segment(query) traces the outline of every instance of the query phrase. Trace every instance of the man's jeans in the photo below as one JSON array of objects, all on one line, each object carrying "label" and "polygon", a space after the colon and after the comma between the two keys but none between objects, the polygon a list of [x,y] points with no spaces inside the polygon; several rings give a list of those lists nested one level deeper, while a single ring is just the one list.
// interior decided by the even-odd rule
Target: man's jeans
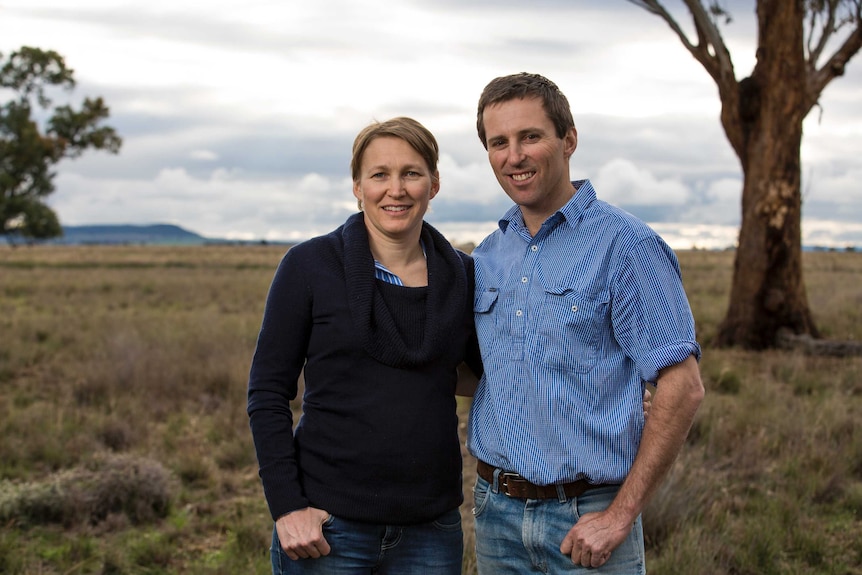
[{"label": "man's jeans", "polygon": [[330,554],[319,558],[291,560],[282,549],[274,528],[271,553],[273,575],[297,575],[301,574],[334,575],[460,575],[462,566],[463,538],[460,513],[457,508],[429,523],[406,526],[391,526],[354,522],[330,516],[323,526],[323,534],[331,548]]},{"label": "man's jeans", "polygon": [[618,491],[616,486],[591,489],[575,499],[567,499],[565,495],[555,499],[520,499],[510,497],[494,489],[483,478],[478,478],[474,490],[474,506],[477,563],[479,575],[521,575],[531,573],[579,573],[621,575],[642,575],[646,574],[641,517],[637,519],[629,536],[612,554],[608,562],[600,568],[587,568],[573,564],[570,557],[562,554],[559,549],[564,537],[583,514],[605,510],[609,506]]}]

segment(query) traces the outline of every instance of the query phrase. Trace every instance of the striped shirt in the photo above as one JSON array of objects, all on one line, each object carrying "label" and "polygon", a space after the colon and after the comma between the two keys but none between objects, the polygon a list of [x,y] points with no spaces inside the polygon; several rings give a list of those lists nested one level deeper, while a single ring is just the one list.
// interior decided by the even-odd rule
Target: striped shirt
[{"label": "striped shirt", "polygon": [[403,282],[400,277],[390,271],[382,264],[376,260],[374,261],[375,267],[375,278],[386,283],[404,287],[403,286]]},{"label": "striped shirt", "polygon": [[[381,263],[375,259],[374,261],[375,269],[375,278],[386,283],[403,287],[403,282],[401,278],[389,270]],[[420,244],[424,256],[428,259],[424,242],[420,239]]]},{"label": "striped shirt", "polygon": [[541,485],[568,482],[584,478],[593,483],[622,483],[635,458],[644,424],[641,401],[645,382],[656,382],[659,370],[685,360],[690,355],[701,355],[675,254],[653,230],[631,215],[600,200],[588,179],[573,183],[578,192],[531,237],[516,205],[499,222],[500,229],[492,233],[473,252],[476,269],[474,312],[485,371],[472,402],[469,423],[468,448],[475,457]]}]

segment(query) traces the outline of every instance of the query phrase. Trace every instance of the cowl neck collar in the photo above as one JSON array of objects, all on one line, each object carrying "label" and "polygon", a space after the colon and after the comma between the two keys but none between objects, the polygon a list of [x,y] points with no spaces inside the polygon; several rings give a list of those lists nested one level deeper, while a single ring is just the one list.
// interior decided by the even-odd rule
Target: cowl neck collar
[{"label": "cowl neck collar", "polygon": [[344,249],[344,268],[351,315],[359,339],[365,351],[380,362],[393,367],[414,367],[439,358],[446,350],[450,336],[464,320],[463,314],[467,312],[468,285],[463,261],[446,239],[435,229],[426,222],[422,223],[421,239],[425,247],[428,270],[425,333],[420,346],[407,346],[377,286],[374,270],[374,261],[371,252],[363,212],[351,216],[342,227],[341,233]]}]

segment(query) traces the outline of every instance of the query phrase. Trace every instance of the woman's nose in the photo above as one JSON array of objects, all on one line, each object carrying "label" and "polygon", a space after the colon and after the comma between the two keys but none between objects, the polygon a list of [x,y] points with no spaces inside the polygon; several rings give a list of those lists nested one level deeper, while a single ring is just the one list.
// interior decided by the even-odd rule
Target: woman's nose
[{"label": "woman's nose", "polygon": [[401,178],[394,178],[390,187],[387,193],[391,196],[401,196],[405,194],[405,181]]}]

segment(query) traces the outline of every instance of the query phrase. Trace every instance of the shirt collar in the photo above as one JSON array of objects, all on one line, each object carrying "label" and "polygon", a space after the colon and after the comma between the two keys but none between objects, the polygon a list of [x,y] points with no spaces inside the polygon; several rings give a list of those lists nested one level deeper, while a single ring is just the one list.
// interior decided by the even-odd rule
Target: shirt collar
[{"label": "shirt collar", "polygon": [[[596,192],[588,178],[571,182],[576,191],[572,198],[559,210],[548,219],[557,219],[561,217],[567,222],[570,227],[575,227],[582,215],[597,197]],[[504,234],[511,226],[512,230],[524,227],[520,206],[516,205],[507,211],[498,223],[500,229]]]}]

